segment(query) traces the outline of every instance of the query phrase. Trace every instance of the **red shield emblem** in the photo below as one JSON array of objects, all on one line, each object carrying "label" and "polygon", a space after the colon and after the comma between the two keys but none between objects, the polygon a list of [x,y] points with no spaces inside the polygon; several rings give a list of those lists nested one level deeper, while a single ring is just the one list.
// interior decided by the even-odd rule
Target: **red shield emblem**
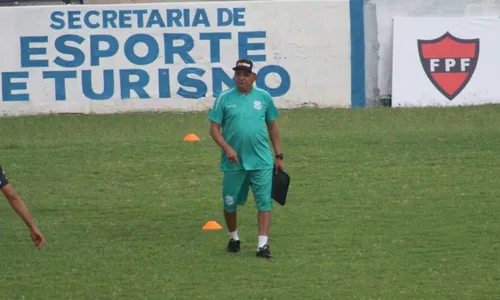
[{"label": "red shield emblem", "polygon": [[439,91],[449,100],[453,100],[466,86],[473,75],[478,61],[479,51],[479,39],[471,39],[467,40],[458,38],[447,32],[442,36],[433,40],[418,40],[418,46],[420,58],[423,68],[428,78]]}]

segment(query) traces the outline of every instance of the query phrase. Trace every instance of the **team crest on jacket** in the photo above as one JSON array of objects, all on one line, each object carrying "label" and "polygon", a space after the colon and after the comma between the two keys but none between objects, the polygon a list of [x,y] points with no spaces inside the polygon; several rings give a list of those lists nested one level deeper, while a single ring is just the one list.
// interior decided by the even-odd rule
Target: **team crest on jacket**
[{"label": "team crest on jacket", "polygon": [[253,103],[254,109],[259,110],[262,108],[261,102],[257,100],[256,99]]},{"label": "team crest on jacket", "polygon": [[479,38],[475,39],[462,39],[454,36],[447,31],[444,35],[432,40],[418,40],[418,47],[420,59],[424,70],[428,78],[433,84],[447,99],[452,100],[465,88],[472,77],[478,62],[480,41]]}]

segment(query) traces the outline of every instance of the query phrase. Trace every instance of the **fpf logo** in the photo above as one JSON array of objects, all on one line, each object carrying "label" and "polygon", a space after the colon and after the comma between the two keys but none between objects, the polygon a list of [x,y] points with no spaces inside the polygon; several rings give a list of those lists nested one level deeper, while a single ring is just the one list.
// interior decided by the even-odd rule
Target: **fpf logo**
[{"label": "fpf logo", "polygon": [[452,100],[466,87],[473,75],[478,62],[480,39],[461,39],[454,36],[451,33],[447,32],[437,39],[429,40],[418,40],[418,48],[421,62],[426,75],[433,84],[447,99]]}]

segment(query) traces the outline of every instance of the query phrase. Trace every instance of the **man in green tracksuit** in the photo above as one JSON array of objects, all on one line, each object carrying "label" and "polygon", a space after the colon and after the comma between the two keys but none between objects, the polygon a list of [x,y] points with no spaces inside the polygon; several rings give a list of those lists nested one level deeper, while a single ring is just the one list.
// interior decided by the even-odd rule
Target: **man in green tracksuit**
[{"label": "man in green tracksuit", "polygon": [[[269,93],[264,90],[253,86],[256,79],[256,75],[253,70],[253,62],[245,58],[237,62],[234,68],[236,86],[220,94],[216,100],[209,114],[210,126],[210,133],[215,142],[223,149],[219,169],[224,172],[222,194],[222,198],[224,202],[224,215],[230,236],[228,251],[237,253],[240,249],[240,242],[237,230],[237,205],[244,205],[251,187],[255,199],[258,212],[259,235],[256,256],[273,259],[268,243],[268,237],[270,226],[270,212],[273,205],[271,197],[273,174],[273,167],[284,170],[283,156],[281,149],[278,127],[275,119],[280,115]],[[272,142],[275,154],[274,159],[268,141],[268,131]]]}]

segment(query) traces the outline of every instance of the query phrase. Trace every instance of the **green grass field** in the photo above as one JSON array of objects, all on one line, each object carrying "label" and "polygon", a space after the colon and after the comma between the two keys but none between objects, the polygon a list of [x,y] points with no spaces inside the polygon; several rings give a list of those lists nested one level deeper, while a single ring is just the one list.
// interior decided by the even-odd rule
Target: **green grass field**
[{"label": "green grass field", "polygon": [[[239,209],[239,228],[243,252],[231,254],[224,252],[228,237],[223,219],[220,192],[221,175],[218,169],[220,150],[209,136],[206,114],[142,114],[103,116],[43,116],[0,119],[0,163],[30,209],[47,239],[46,248],[38,250],[32,244],[25,226],[4,200],[0,206],[0,299],[352,299],[500,299],[500,155],[500,106],[438,109],[296,110],[283,111],[279,121],[287,170],[292,177],[287,207],[274,206],[270,243],[276,261],[268,261],[254,257],[257,240],[256,208],[251,194],[246,206]],[[201,231],[202,225],[214,219],[225,227],[220,231]],[[191,131],[202,138],[198,143],[184,143],[183,136]]]}]

